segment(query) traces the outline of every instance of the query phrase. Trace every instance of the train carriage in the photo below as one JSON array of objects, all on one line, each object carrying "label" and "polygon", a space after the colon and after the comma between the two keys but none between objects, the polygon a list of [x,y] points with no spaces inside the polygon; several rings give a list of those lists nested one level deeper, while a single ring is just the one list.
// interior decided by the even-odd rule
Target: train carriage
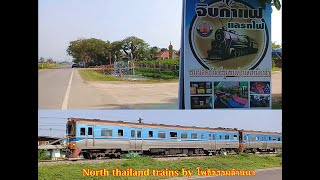
[{"label": "train carriage", "polygon": [[[77,157],[81,155],[85,158],[89,159],[99,157],[120,157],[121,154],[131,153],[135,153],[153,155],[210,155],[219,153],[223,153],[245,151],[250,151],[254,152],[258,151],[267,150],[272,150],[281,148],[281,143],[272,141],[275,138],[282,138],[279,134],[269,133],[267,137],[261,132],[248,131],[226,128],[216,128],[174,125],[154,124],[128,122],[92,119],[68,118],[67,125],[67,138],[69,153],[69,157]],[[265,146],[262,141],[270,137]]]},{"label": "train carriage", "polygon": [[240,138],[240,143],[241,151],[248,152],[254,152],[252,153],[261,152],[274,152],[281,151],[282,147],[282,134],[280,133],[271,132],[253,131],[249,131],[241,130],[243,131],[239,131]]},{"label": "train carriage", "polygon": [[175,125],[153,124],[137,123],[118,121],[96,120],[72,118],[69,118],[67,124],[68,147],[71,149],[73,157],[77,157],[80,153],[86,158],[92,158],[102,156],[118,157],[123,153],[127,153],[134,152],[142,154],[154,154],[169,155],[184,154],[188,155],[197,154],[214,154],[220,152],[226,152],[237,151],[239,146],[238,135],[238,131],[233,129],[213,128],[190,127]]}]

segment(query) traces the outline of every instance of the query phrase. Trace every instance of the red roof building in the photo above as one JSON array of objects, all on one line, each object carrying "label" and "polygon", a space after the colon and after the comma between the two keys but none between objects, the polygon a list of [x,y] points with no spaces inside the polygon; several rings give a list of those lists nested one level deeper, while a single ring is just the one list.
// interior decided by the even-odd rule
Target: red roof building
[{"label": "red roof building", "polygon": [[[165,51],[161,52],[155,56],[157,59],[169,59],[169,51]],[[177,52],[173,52],[172,57],[173,59],[178,58],[179,58],[179,54]]]}]

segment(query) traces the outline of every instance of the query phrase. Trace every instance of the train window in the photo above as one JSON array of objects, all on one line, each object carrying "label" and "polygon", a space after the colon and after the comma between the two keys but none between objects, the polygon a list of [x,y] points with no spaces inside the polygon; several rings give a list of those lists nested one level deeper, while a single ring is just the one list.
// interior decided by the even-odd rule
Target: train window
[{"label": "train window", "polygon": [[93,134],[92,131],[93,130],[92,127],[89,127],[88,130],[88,135],[92,135]]},{"label": "train window", "polygon": [[213,134],[212,137],[213,140],[215,140],[215,134]]},{"label": "train window", "polygon": [[170,138],[173,138],[171,139],[176,138],[177,138],[177,132],[170,132]]},{"label": "train window", "polygon": [[123,130],[119,129],[118,132],[118,137],[123,137]]},{"label": "train window", "polygon": [[85,128],[80,128],[80,135],[85,135]]},{"label": "train window", "polygon": [[138,130],[137,133],[137,138],[141,138],[141,130]]},{"label": "train window", "polygon": [[271,139],[271,137],[269,137],[269,142]]},{"label": "train window", "polygon": [[187,133],[181,133],[181,139],[187,139]]},{"label": "train window", "polygon": [[244,140],[246,141],[247,140],[247,136],[244,136]]},{"label": "train window", "polygon": [[204,139],[204,133],[201,134],[201,139]]},{"label": "train window", "polygon": [[276,137],[273,137],[272,140],[275,141],[276,141]]},{"label": "train window", "polygon": [[197,139],[197,133],[191,133],[191,139]]},{"label": "train window", "polygon": [[149,137],[153,137],[153,131],[149,131]]},{"label": "train window", "polygon": [[131,137],[135,137],[135,130],[131,130]]},{"label": "train window", "polygon": [[229,135],[225,135],[225,140],[229,140]]},{"label": "train window", "polygon": [[238,139],[237,135],[234,135],[234,136],[233,140],[237,140]]},{"label": "train window", "polygon": [[101,136],[112,136],[112,130],[103,128],[101,130]]},{"label": "train window", "polygon": [[219,139],[221,140],[222,139],[222,135],[219,135]]},{"label": "train window", "polygon": [[278,141],[280,141],[280,137],[278,137]]},{"label": "train window", "polygon": [[256,137],[256,140],[259,141],[259,137]]},{"label": "train window", "polygon": [[158,132],[158,138],[165,138],[165,132]]},{"label": "train window", "polygon": [[266,141],[266,137],[262,137],[262,141]]},{"label": "train window", "polygon": [[212,136],[213,135],[209,134],[209,140],[212,140]]},{"label": "train window", "polygon": [[255,141],[256,139],[256,137],[254,136],[252,136],[252,141]]}]

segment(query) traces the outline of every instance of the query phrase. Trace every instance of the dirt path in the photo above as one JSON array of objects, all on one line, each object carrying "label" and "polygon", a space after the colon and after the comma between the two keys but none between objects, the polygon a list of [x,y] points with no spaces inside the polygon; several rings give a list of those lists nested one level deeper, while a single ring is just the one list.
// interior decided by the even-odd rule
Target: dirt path
[{"label": "dirt path", "polygon": [[[151,107],[162,109],[177,109],[178,94],[178,90],[179,86],[178,82],[170,83],[159,83],[151,84],[120,82],[86,82],[91,86],[99,90],[104,91],[106,95],[107,95],[113,98],[112,106],[117,109],[121,108],[128,109],[148,109],[147,107]],[[277,101],[281,101],[282,86],[281,85],[282,80],[282,76],[281,72],[272,72],[272,88],[273,100]]]}]

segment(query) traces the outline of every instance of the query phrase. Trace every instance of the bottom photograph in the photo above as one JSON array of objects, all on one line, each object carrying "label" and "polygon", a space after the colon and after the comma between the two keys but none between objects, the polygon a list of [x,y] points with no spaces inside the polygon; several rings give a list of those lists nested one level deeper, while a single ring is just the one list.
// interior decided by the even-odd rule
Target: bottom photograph
[{"label": "bottom photograph", "polygon": [[89,177],[116,179],[126,179],[130,177],[136,179],[143,179],[200,178],[218,176],[254,176],[258,179],[264,178],[269,179],[282,179],[282,110],[231,110],[212,111],[204,110],[91,110],[39,110],[38,115],[38,179],[85,179]]}]

